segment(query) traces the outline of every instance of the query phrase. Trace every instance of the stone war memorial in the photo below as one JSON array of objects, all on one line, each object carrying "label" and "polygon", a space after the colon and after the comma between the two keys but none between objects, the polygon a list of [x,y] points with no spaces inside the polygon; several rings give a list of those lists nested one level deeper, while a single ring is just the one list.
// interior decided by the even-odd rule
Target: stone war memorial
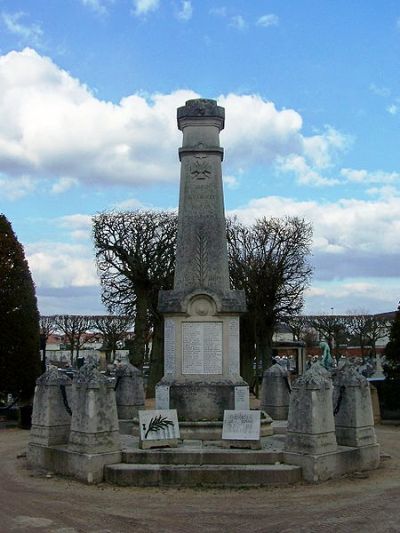
[{"label": "stone war memorial", "polygon": [[178,108],[177,118],[183,139],[179,154],[181,169],[175,280],[173,289],[159,293],[159,311],[164,315],[164,375],[156,387],[156,409],[145,409],[142,383],[133,367],[127,363],[118,369],[116,382],[100,373],[93,361],[88,361],[78,372],[71,383],[55,369],[50,369],[37,380],[31,434],[27,455],[30,465],[55,473],[71,476],[89,483],[107,482],[123,486],[247,486],[280,485],[303,481],[318,482],[352,472],[376,468],[379,464],[379,450],[374,431],[370,393],[367,381],[347,365],[340,369],[327,369],[317,361],[290,386],[286,375],[277,364],[264,374],[261,409],[250,409],[249,387],[240,374],[240,354],[239,331],[240,315],[246,312],[245,293],[230,289],[222,177],[223,149],[218,138],[225,124],[225,111],[213,100],[195,99]]},{"label": "stone war memorial", "polygon": [[219,141],[219,133],[224,127],[224,109],[211,100],[191,100],[178,110],[178,126],[183,134],[183,144],[179,151],[181,167],[180,193],[175,277],[173,290],[159,292],[159,309],[165,316],[165,360],[164,377],[157,387],[157,398],[162,397],[164,405],[178,409],[180,421],[223,420],[223,410],[248,407],[248,387],[240,376],[239,361],[239,315],[246,310],[244,291],[230,290],[229,278],[221,163],[224,154]]}]

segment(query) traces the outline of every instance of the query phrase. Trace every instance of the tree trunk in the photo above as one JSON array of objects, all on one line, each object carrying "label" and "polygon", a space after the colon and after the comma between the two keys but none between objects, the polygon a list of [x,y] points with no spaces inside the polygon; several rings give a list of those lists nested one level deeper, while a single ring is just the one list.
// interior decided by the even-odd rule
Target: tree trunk
[{"label": "tree trunk", "polygon": [[251,313],[247,313],[240,317],[240,371],[241,375],[251,388],[254,387],[254,380],[255,372],[254,368],[255,350],[254,322],[254,318]]},{"label": "tree trunk", "polygon": [[273,350],[273,344],[274,324],[270,323],[267,319],[263,318],[257,320],[257,331],[256,335],[257,343],[257,359],[262,362],[262,370],[263,372],[269,368],[272,364]]},{"label": "tree trunk", "polygon": [[150,368],[146,392],[146,398],[152,398],[155,396],[155,385],[160,381],[163,376],[164,370],[164,322],[161,316],[155,320],[154,324],[152,344],[150,359]]},{"label": "tree trunk", "polygon": [[136,312],[134,328],[134,338],[132,344],[133,348],[132,353],[130,356],[130,361],[136,368],[142,369],[145,355],[145,341],[148,323],[147,317],[148,311],[148,295],[146,290],[141,289],[137,289],[136,294]]}]

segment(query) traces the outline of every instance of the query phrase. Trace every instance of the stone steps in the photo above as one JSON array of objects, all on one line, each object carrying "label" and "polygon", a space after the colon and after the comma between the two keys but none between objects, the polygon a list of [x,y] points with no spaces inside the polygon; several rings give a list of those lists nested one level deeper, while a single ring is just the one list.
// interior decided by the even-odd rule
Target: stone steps
[{"label": "stone steps", "polygon": [[105,481],[120,486],[221,486],[228,487],[278,485],[285,485],[302,481],[302,471],[301,467],[283,464],[239,464],[235,465],[221,464],[130,464],[121,463],[105,466]]},{"label": "stone steps", "polygon": [[278,462],[283,462],[283,453],[263,450],[223,449],[209,449],[205,448],[199,449],[177,448],[171,449],[166,448],[160,449],[141,450],[139,449],[129,450],[123,450],[122,455],[122,462],[128,464],[191,465],[195,466],[208,465],[259,465],[274,464]]}]

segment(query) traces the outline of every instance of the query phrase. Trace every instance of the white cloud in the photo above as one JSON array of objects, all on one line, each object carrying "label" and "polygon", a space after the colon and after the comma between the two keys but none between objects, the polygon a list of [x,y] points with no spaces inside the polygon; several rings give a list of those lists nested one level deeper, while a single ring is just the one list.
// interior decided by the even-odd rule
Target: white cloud
[{"label": "white cloud", "polygon": [[297,182],[302,185],[315,186],[331,186],[339,184],[339,180],[332,178],[327,178],[323,176],[309,165],[304,157],[299,155],[291,155],[281,159],[278,163],[279,170],[283,172],[292,172],[296,177]]},{"label": "white cloud", "polygon": [[299,202],[283,197],[272,196],[252,200],[246,205],[231,212],[247,223],[251,223],[257,218],[266,217],[299,216],[311,222],[314,228],[314,253],[349,254],[361,252],[379,257],[382,254],[400,254],[400,241],[398,237],[400,230],[400,220],[398,216],[400,209],[400,197],[394,197],[387,199],[370,200],[342,199],[336,202],[318,203],[314,201]]},{"label": "white cloud", "polygon": [[21,19],[27,17],[27,14],[21,11],[10,13],[3,12],[1,15],[2,21],[9,32],[19,37],[24,44],[31,44],[37,46],[41,45],[43,34],[43,30],[39,24],[35,23],[29,25],[21,23]]},{"label": "white cloud", "polygon": [[220,6],[222,7],[212,8],[209,11],[210,14],[215,16],[226,17],[227,15],[227,8],[224,6]]},{"label": "white cloud", "polygon": [[139,209],[144,207],[144,204],[140,201],[134,198],[130,198],[123,201],[117,203],[115,206],[116,209],[126,210],[135,209]]},{"label": "white cloud", "polygon": [[35,183],[31,178],[26,176],[22,176],[17,178],[11,178],[9,179],[0,177],[0,197],[2,196],[12,201],[17,200],[32,193],[35,189]]},{"label": "white cloud", "polygon": [[100,15],[103,15],[107,13],[107,8],[104,1],[100,0],[81,0],[82,4],[86,7],[90,8],[91,9],[96,13]]},{"label": "white cloud", "polygon": [[262,16],[257,20],[256,24],[263,27],[277,26],[279,23],[279,18],[277,15],[273,14],[267,14]]},{"label": "white cloud", "polygon": [[363,169],[359,169],[341,168],[340,174],[349,181],[354,183],[379,184],[387,184],[400,183],[400,173],[396,172],[387,172],[379,170],[375,171],[370,171]]},{"label": "white cloud", "polygon": [[236,16],[231,17],[229,25],[234,28],[240,31],[244,31],[247,27],[247,24],[244,18],[240,15],[236,15]]},{"label": "white cloud", "polygon": [[386,109],[388,113],[392,115],[396,115],[399,111],[400,110],[398,105],[394,104],[390,104]]},{"label": "white cloud", "polygon": [[91,247],[80,245],[65,244],[52,242],[36,242],[25,247],[29,264],[35,284],[40,288],[88,287],[98,285],[98,280]]},{"label": "white cloud", "polygon": [[136,16],[140,16],[145,15],[150,12],[153,11],[157,10],[159,7],[159,0],[133,0],[134,9],[134,13]]},{"label": "white cloud", "polygon": [[180,9],[177,13],[177,17],[179,20],[186,21],[190,20],[192,16],[193,12],[193,8],[190,0],[182,0]]},{"label": "white cloud", "polygon": [[74,214],[72,215],[67,215],[60,217],[57,219],[61,226],[71,229],[83,229],[90,230],[92,223],[92,216],[84,214]]},{"label": "white cloud", "polygon": [[230,189],[234,189],[238,188],[239,184],[239,182],[237,178],[235,176],[231,175],[224,175],[223,178],[223,183]]},{"label": "white cloud", "polygon": [[73,187],[78,185],[78,180],[75,178],[71,178],[63,177],[59,179],[58,180],[58,181],[52,185],[51,189],[51,193],[54,194],[61,194],[65,192]]},{"label": "white cloud", "polygon": [[[146,97],[136,94],[125,97],[118,104],[100,100],[85,86],[47,58],[28,48],[20,52],[11,52],[0,57],[0,172],[7,178],[25,176],[32,178],[53,180],[51,193],[58,194],[80,183],[143,185],[177,180],[179,175],[177,149],[181,142],[181,134],[176,127],[176,109],[188,99],[199,97],[197,93],[183,89],[169,94],[156,94]],[[336,154],[345,149],[347,142],[345,136],[328,126],[322,133],[307,137],[302,134],[302,116],[293,109],[278,110],[274,104],[256,95],[227,94],[217,98],[220,105],[226,108],[226,128],[220,137],[229,155],[225,166],[227,175],[236,175],[239,168],[280,164],[280,169],[296,171],[300,182],[306,184],[330,184],[330,179],[320,176],[319,170],[330,166]]]},{"label": "white cloud", "polygon": [[382,97],[387,97],[391,95],[391,91],[389,88],[382,86],[378,86],[373,83],[371,83],[369,87],[369,88],[372,93]]}]

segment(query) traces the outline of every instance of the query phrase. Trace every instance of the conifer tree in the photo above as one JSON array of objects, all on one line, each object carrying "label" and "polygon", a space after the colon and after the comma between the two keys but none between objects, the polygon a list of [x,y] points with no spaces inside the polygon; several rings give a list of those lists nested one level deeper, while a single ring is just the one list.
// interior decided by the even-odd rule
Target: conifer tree
[{"label": "conifer tree", "polygon": [[29,400],[33,394],[36,379],[40,372],[39,331],[39,316],[34,285],[23,248],[18,241],[10,223],[4,215],[0,213],[0,395],[4,400],[7,394],[11,394],[21,401]]},{"label": "conifer tree", "polygon": [[392,370],[397,371],[397,374],[400,374],[400,303],[399,305],[394,320],[392,324],[390,332],[389,341],[385,349],[385,356]]}]

